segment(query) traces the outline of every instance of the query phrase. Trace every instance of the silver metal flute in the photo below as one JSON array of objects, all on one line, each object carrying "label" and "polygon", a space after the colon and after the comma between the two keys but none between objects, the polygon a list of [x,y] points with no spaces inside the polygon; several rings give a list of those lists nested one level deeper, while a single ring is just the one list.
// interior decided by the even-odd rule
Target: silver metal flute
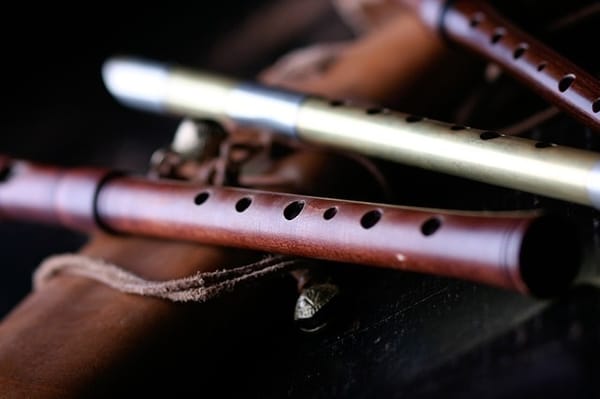
[{"label": "silver metal flute", "polygon": [[131,58],[112,58],[103,65],[103,78],[108,89],[120,102],[145,110],[238,123],[263,128],[310,143],[348,150],[417,167],[590,206],[600,209],[600,154],[588,151],[504,135],[500,132],[479,130],[440,122],[379,108],[366,109],[303,94],[252,83],[246,83],[213,74]]}]

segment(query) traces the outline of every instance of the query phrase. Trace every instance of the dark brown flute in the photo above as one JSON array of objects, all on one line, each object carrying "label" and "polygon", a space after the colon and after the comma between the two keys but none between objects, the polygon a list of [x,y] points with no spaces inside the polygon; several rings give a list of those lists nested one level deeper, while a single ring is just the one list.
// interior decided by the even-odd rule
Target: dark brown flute
[{"label": "dark brown flute", "polygon": [[98,228],[111,232],[184,240],[342,262],[347,262],[426,273],[469,280],[543,297],[560,293],[572,283],[580,264],[579,245],[574,231],[567,224],[553,217],[529,212],[496,215],[411,208],[233,188],[207,187],[183,182],[130,177],[99,169],[78,169],[68,170],[3,159],[4,180],[0,186],[0,215],[4,218],[52,223],[87,231]]},{"label": "dark brown flute", "polygon": [[437,31],[448,41],[459,45],[480,56],[501,66],[506,72],[537,93],[549,102],[596,131],[600,132],[600,81],[596,78],[550,48],[518,28],[497,13],[491,6],[480,0],[400,0],[401,3],[409,3],[429,26]]}]

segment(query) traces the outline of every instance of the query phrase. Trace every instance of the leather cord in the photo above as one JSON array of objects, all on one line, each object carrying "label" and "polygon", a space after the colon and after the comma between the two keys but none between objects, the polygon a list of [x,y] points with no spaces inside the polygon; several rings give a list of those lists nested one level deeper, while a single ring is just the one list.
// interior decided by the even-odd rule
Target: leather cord
[{"label": "leather cord", "polygon": [[86,277],[104,284],[124,293],[164,299],[174,302],[205,302],[237,289],[246,284],[255,282],[282,272],[307,266],[305,261],[280,255],[270,255],[259,261],[239,267],[208,272],[200,272],[187,277],[163,281],[151,281],[132,273],[121,267],[98,259],[76,254],[62,254],[49,257],[43,261],[34,273],[33,278],[34,290],[38,290],[54,277],[63,273]]}]

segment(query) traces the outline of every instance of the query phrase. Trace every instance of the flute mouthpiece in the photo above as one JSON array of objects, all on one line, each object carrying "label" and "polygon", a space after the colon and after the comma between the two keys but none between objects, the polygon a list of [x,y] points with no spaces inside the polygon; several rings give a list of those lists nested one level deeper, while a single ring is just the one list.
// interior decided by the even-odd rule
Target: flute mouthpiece
[{"label": "flute mouthpiece", "polygon": [[139,109],[157,111],[162,110],[164,99],[166,95],[169,74],[168,69],[165,65],[155,62],[151,62],[131,57],[112,57],[103,64],[102,71],[102,75],[104,83],[107,89],[116,99],[125,104]]}]

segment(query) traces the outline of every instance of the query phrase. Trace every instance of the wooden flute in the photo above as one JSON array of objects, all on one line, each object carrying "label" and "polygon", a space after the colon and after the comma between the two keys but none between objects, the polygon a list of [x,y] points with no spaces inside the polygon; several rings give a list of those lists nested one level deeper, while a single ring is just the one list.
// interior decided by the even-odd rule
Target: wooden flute
[{"label": "wooden flute", "polygon": [[112,232],[191,241],[335,261],[362,264],[464,279],[542,297],[551,296],[564,291],[574,280],[581,262],[580,247],[575,229],[562,220],[535,212],[489,213],[473,213],[414,208],[233,188],[206,186],[171,180],[153,180],[122,175],[103,169],[63,169],[3,158],[1,162],[3,180],[0,186],[0,216],[4,218],[51,223],[86,231],[101,229]]},{"label": "wooden flute", "polygon": [[516,26],[502,16],[487,2],[479,0],[399,0],[399,3],[411,7],[426,25],[437,32],[450,43],[457,45],[483,58],[500,66],[503,70],[549,102],[595,131],[600,133],[600,81],[594,76]]}]

